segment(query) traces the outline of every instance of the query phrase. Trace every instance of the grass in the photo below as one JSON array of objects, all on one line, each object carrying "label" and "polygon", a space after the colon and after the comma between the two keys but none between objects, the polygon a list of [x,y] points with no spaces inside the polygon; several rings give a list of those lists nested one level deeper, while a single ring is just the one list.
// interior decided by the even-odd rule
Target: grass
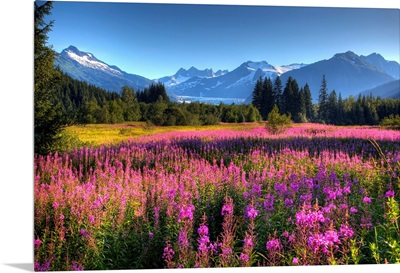
[{"label": "grass", "polygon": [[150,136],[162,133],[185,131],[221,130],[222,129],[226,129],[242,131],[249,130],[262,126],[260,123],[242,123],[238,124],[226,123],[222,123],[218,125],[196,126],[157,126],[153,125],[149,126],[144,122],[126,122],[118,124],[98,124],[76,125],[65,128],[67,131],[77,136],[80,141],[91,144],[96,146],[104,144],[106,145],[119,143],[123,141],[143,136]]}]

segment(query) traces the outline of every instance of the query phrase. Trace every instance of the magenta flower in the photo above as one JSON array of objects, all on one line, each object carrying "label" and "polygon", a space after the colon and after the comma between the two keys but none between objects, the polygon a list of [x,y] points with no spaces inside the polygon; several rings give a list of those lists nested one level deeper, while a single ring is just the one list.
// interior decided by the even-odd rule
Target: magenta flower
[{"label": "magenta flower", "polygon": [[354,232],[351,228],[351,227],[345,224],[342,224],[338,233],[339,236],[343,238],[349,238],[353,237],[354,233]]},{"label": "magenta flower", "polygon": [[294,257],[292,261],[293,264],[296,265],[299,263],[299,258],[295,257]]},{"label": "magenta flower", "polygon": [[208,231],[209,231],[207,226],[205,225],[201,225],[198,229],[197,231],[200,236],[204,236],[208,235]]},{"label": "magenta flower", "polygon": [[40,247],[41,243],[41,240],[39,239],[35,239],[34,242],[35,247]]},{"label": "magenta flower", "polygon": [[252,219],[255,219],[258,215],[258,211],[251,205],[250,205],[246,207],[246,210],[245,217]]},{"label": "magenta flower", "polygon": [[72,266],[73,271],[84,271],[84,267],[83,266],[78,264],[75,262],[74,263],[73,261]]},{"label": "magenta flower", "polygon": [[95,220],[94,216],[90,215],[88,218],[88,222],[92,224],[96,221]]},{"label": "magenta flower", "polygon": [[350,209],[350,213],[353,214],[358,212],[358,211],[355,207],[351,207]]},{"label": "magenta flower", "polygon": [[393,198],[394,196],[394,190],[390,190],[386,192],[385,195],[386,198]]},{"label": "magenta flower", "polygon": [[82,229],[79,230],[81,231],[79,231],[82,236],[85,237],[89,234],[88,233],[86,230]]},{"label": "magenta flower", "polygon": [[274,239],[267,241],[266,245],[266,249],[269,250],[279,250],[283,247],[282,246],[279,240],[279,239]]},{"label": "magenta flower", "polygon": [[223,205],[221,213],[222,216],[227,215],[229,215],[233,213],[233,209],[231,204],[226,204],[224,205]]},{"label": "magenta flower", "polygon": [[241,253],[239,259],[244,262],[247,263],[249,260],[249,255],[244,253]]},{"label": "magenta flower", "polygon": [[371,203],[371,199],[367,196],[365,196],[362,202],[366,204],[368,203],[369,205]]},{"label": "magenta flower", "polygon": [[161,257],[165,260],[172,260],[172,259],[175,254],[174,250],[173,250],[171,245],[168,242],[166,246],[164,249],[163,256]]}]

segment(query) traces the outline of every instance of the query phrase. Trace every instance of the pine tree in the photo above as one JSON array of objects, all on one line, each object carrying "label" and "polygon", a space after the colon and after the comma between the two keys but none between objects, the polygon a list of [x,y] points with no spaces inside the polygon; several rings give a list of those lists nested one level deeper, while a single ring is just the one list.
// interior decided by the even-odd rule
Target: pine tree
[{"label": "pine tree", "polygon": [[274,82],[273,91],[273,93],[275,97],[275,101],[279,110],[282,111],[283,107],[282,96],[282,84],[281,80],[279,76],[277,76]]},{"label": "pine tree", "polygon": [[327,82],[324,74],[323,77],[321,87],[319,93],[319,98],[318,117],[319,121],[322,122],[326,123],[328,120],[329,111],[328,106],[328,99]]},{"label": "pine tree", "polygon": [[66,121],[62,117],[62,110],[60,106],[56,101],[56,88],[58,76],[57,71],[53,68],[54,51],[46,45],[48,38],[47,34],[53,26],[54,22],[46,23],[45,16],[51,14],[52,2],[47,2],[39,6],[36,1],[34,4],[34,152],[37,154],[46,154],[51,151],[56,140],[65,125]]},{"label": "pine tree", "polygon": [[312,102],[311,91],[308,84],[306,83],[304,87],[304,101],[306,113],[306,117],[308,121],[313,121],[315,120],[315,116],[314,107]]},{"label": "pine tree", "polygon": [[337,118],[338,106],[337,106],[338,104],[336,92],[334,89],[329,95],[328,98],[328,123],[333,124],[338,124]]},{"label": "pine tree", "polygon": [[263,84],[262,95],[262,99],[261,114],[264,120],[265,119],[266,119],[269,112],[271,112],[272,109],[275,104],[275,99],[273,95],[273,85],[271,80],[268,76],[264,81]]},{"label": "pine tree", "polygon": [[252,94],[252,104],[261,114],[262,104],[262,99],[263,85],[263,81],[261,75],[260,77],[257,81]]}]

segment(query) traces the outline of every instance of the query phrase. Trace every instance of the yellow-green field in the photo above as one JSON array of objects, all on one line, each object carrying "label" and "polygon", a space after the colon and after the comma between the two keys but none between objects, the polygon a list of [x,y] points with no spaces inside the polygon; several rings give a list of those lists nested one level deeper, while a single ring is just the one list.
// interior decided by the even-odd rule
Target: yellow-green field
[{"label": "yellow-green field", "polygon": [[126,122],[118,124],[98,124],[76,125],[68,127],[65,129],[80,139],[78,140],[95,145],[108,144],[115,144],[119,142],[142,136],[149,136],[157,134],[178,131],[190,131],[213,130],[229,129],[232,130],[247,130],[262,126],[260,123],[242,123],[238,124],[236,123],[202,126],[149,126],[144,122]]}]

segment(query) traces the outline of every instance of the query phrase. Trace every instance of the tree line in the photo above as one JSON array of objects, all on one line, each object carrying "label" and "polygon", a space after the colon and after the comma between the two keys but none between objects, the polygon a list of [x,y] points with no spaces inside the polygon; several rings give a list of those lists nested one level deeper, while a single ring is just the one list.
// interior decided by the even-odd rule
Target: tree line
[{"label": "tree line", "polygon": [[326,77],[323,75],[319,92],[318,103],[312,103],[311,91],[307,83],[301,88],[293,77],[289,77],[284,87],[279,76],[273,81],[268,77],[264,78],[260,77],[255,84],[252,95],[252,103],[258,110],[265,121],[268,115],[272,110],[275,104],[278,107],[279,113],[289,115],[293,122],[312,122],[337,125],[377,125],[386,117],[400,113],[400,99],[373,97],[372,95],[366,96],[359,95],[356,99],[353,95],[343,100],[340,91],[338,95],[334,89],[329,93]]},{"label": "tree line", "polygon": [[72,78],[58,70],[58,73],[61,79],[56,88],[56,97],[60,104],[59,110],[61,114],[73,123],[78,124],[101,123],[118,123],[130,121],[143,121],[162,126],[177,125],[213,125],[223,122],[252,122],[261,121],[261,117],[257,109],[252,105],[229,105],[225,104],[213,105],[199,102],[183,103],[171,102],[168,96],[164,85],[160,83],[153,84],[143,90],[136,91],[132,88],[128,86],[123,87],[120,94],[116,92],[110,92],[100,88]]}]

